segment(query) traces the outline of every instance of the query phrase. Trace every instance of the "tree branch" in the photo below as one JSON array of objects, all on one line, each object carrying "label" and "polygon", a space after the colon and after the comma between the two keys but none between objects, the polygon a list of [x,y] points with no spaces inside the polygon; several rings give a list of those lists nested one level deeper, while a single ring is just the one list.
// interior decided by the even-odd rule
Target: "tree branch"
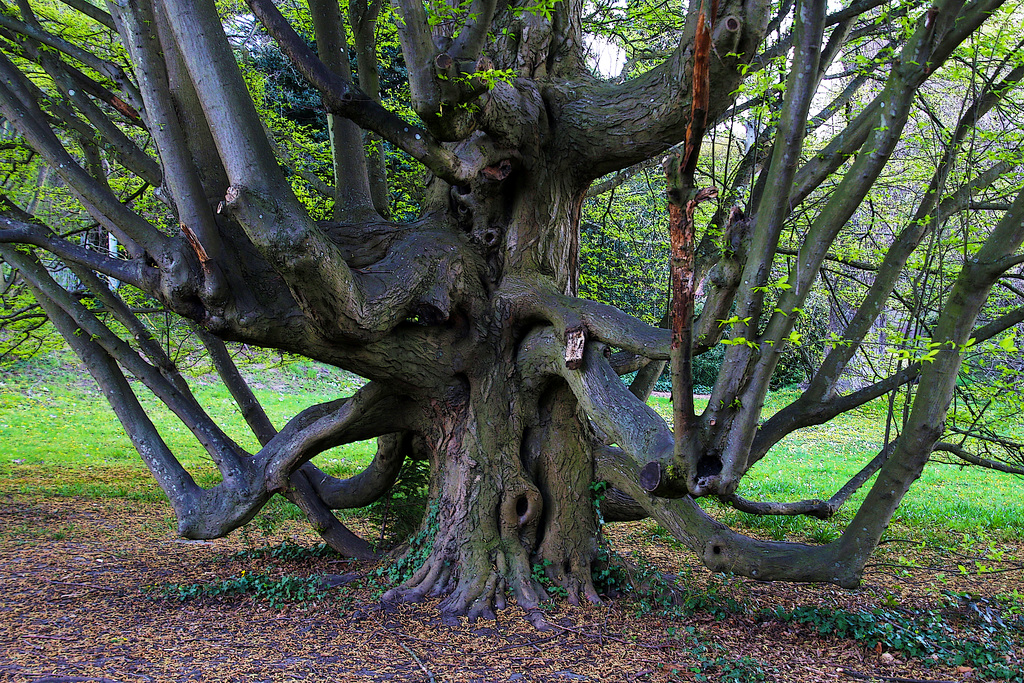
[{"label": "tree branch", "polygon": [[90,52],[58,36],[53,35],[32,24],[17,20],[7,14],[0,12],[0,26],[21,35],[25,36],[57,50],[78,61],[113,81],[128,97],[130,101],[136,102],[140,101],[137,90],[120,67],[115,64],[99,58]]},{"label": "tree branch", "polygon": [[882,467],[893,451],[894,444],[890,443],[830,498],[826,501],[816,499],[789,503],[767,502],[758,502],[747,500],[733,493],[718,498],[739,511],[759,515],[777,515],[786,516],[807,515],[821,519],[830,519],[861,486]]},{"label": "tree branch", "polygon": [[21,86],[23,77],[6,55],[0,54],[0,111],[19,131],[34,149],[40,153],[59,176],[72,188],[95,219],[128,245],[137,244],[148,253],[162,266],[169,266],[178,256],[174,243],[143,218],[126,207],[103,185],[86,173],[67,151],[51,130],[43,124],[45,117],[27,90]]},{"label": "tree branch", "polygon": [[[340,220],[344,217],[353,220],[375,213],[370,196],[370,185],[363,145],[361,131],[352,121],[334,114],[328,114],[328,123],[335,179],[335,195],[334,220]],[[307,0],[313,25],[319,58],[328,69],[347,81],[352,81],[345,27],[337,0]]]},{"label": "tree branch", "polygon": [[295,66],[320,93],[327,111],[352,119],[358,126],[374,131],[425,165],[439,177],[453,184],[465,184],[476,173],[462,167],[462,163],[455,154],[441,146],[433,136],[424,130],[407,123],[385,109],[377,102],[350,83],[328,69],[309,49],[276,8],[270,0],[249,0],[250,7]]},{"label": "tree branch", "polygon": [[[584,177],[593,179],[639,163],[656,155],[682,140],[690,118],[692,105],[691,74],[697,14],[692,12],[679,44],[672,56],[662,64],[641,76],[623,84],[601,83],[586,84],[575,82],[547,90],[546,98],[556,103],[560,115],[559,125],[571,131],[560,136],[566,146],[565,153],[575,159],[574,168]],[[740,67],[751,58],[763,35],[766,5],[740,0],[723,0],[713,21],[710,80],[715,86],[706,113],[709,121],[715,121],[733,102],[733,93],[740,80]]]},{"label": "tree branch", "polygon": [[404,403],[402,398],[391,392],[378,382],[371,382],[357,391],[353,396],[308,408],[292,419],[255,457],[254,463],[262,471],[266,489],[271,493],[282,492],[288,488],[289,477],[305,463],[321,452],[335,446],[378,436],[411,427],[412,418],[410,409]]},{"label": "tree branch", "polygon": [[150,130],[165,170],[164,181],[176,209],[182,230],[199,254],[205,254],[202,264],[208,278],[208,294],[215,300],[223,296],[223,277],[220,271],[226,254],[215,218],[186,139],[186,135],[178,115],[178,108],[185,104],[180,100],[177,108],[171,93],[167,62],[177,51],[174,45],[162,46],[157,31],[152,30],[161,20],[150,11],[149,3],[138,3],[129,7],[113,6],[115,19],[125,44],[138,68],[141,95],[145,103]]},{"label": "tree branch", "polygon": [[114,22],[110,15],[86,0],[59,0],[63,3],[85,14],[97,22],[112,30],[116,30]]},{"label": "tree branch", "polygon": [[965,462],[978,466],[1006,473],[1017,475],[1024,476],[1024,468],[1016,467],[999,461],[983,458],[969,452],[958,444],[947,442],[937,442],[933,450],[938,451],[949,452]]},{"label": "tree branch", "polygon": [[382,497],[395,483],[411,446],[409,434],[396,433],[378,437],[378,447],[373,459],[366,469],[354,476],[343,480],[327,475],[311,463],[304,464],[300,471],[305,472],[317,494],[332,509],[346,509],[364,507],[371,504]]}]

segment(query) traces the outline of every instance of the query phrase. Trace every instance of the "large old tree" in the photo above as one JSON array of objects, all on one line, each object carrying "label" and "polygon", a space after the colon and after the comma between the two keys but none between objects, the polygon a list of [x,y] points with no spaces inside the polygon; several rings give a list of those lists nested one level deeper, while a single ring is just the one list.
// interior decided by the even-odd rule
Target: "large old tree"
[{"label": "large old tree", "polygon": [[[429,508],[409,555],[417,569],[385,597],[404,601],[442,595],[444,611],[488,615],[510,596],[529,612],[548,596],[532,574],[538,564],[572,599],[598,600],[591,578],[604,522],[653,516],[712,568],[758,578],[855,584],[892,514],[936,448],[992,464],[942,436],[963,356],[1024,319],[1019,290],[1003,279],[1018,271],[1024,224],[1011,122],[1023,67],[1011,41],[1019,17],[1000,0],[853,0],[843,6],[810,0],[698,0],[677,8],[641,3],[586,4],[579,0],[450,3],[414,0],[287,3],[257,0],[219,12],[213,0],[111,0],[102,8],[83,0],[17,1],[0,11],[0,111],[7,124],[6,148],[44,161],[104,237],[100,242],[42,220],[17,192],[3,198],[0,238],[5,280],[23,282],[101,387],[176,512],[180,535],[190,538],[220,537],[248,522],[275,493],[294,501],[333,547],[354,557],[372,556],[372,548],[341,525],[331,510],[364,506],[386,495],[407,457],[430,462]],[[586,198],[667,154],[672,303],[664,330],[579,295],[581,211]],[[766,504],[735,494],[745,473],[787,435],[903,389],[908,411],[862,472],[832,499]],[[329,120],[334,183],[305,173],[265,119],[226,31],[245,23],[283,54],[319,97]],[[310,407],[276,430],[231,362],[225,341],[281,350],[354,372],[369,382],[352,396]],[[190,320],[263,447],[246,452],[209,418],[137,313],[142,300]],[[838,540],[822,546],[752,540],[708,516],[695,500],[706,495],[758,513],[828,515],[877,472],[864,504]],[[762,412],[769,384],[783,355],[799,352],[809,296],[826,284],[845,303],[838,329],[798,399],[766,420]],[[147,417],[127,378],[134,376],[174,412],[208,452],[223,480],[204,490],[180,464]],[[428,169],[418,218],[392,221],[383,150],[412,157]],[[409,112],[382,106],[378,70],[384,21],[396,28],[408,77]],[[332,446],[377,437],[379,451],[365,472],[344,481],[327,475],[310,460]],[[896,356],[856,385],[842,381],[877,337],[882,316],[905,333]],[[692,359],[724,344],[725,356],[707,409],[697,414],[692,397]],[[628,50],[621,76],[599,77],[588,60],[591,30]],[[644,403],[667,361],[671,362],[675,419],[671,427]],[[317,221],[300,198],[319,188],[333,199],[332,213]],[[645,18],[660,12],[676,24],[644,37]],[[736,121],[762,111],[745,147]],[[595,481],[609,484],[597,510],[592,493]],[[902,187],[878,189],[898,173]]]}]

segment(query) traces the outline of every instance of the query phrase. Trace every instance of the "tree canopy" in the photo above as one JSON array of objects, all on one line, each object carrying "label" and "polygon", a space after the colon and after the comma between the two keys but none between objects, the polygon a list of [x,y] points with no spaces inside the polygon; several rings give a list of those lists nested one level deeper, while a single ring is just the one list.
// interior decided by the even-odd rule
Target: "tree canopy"
[{"label": "tree canopy", "polygon": [[[854,585],[901,500],[935,454],[1021,475],[1020,445],[1003,429],[1019,364],[1013,329],[1023,321],[1020,81],[1024,72],[1019,3],[996,0],[844,0],[696,0],[677,6],[649,0],[584,3],[580,0],[330,2],[133,0],[98,6],[84,0],[22,0],[0,7],[0,112],[4,120],[0,233],[7,345],[33,338],[44,316],[88,367],[173,507],[183,537],[216,538],[242,526],[278,493],[298,505],[333,548],[354,557],[374,557],[375,549],[347,529],[331,511],[368,505],[388,492],[406,460],[430,465],[429,509],[400,563],[409,569],[386,600],[444,596],[443,610],[488,616],[511,596],[537,621],[551,585],[573,600],[599,600],[592,579],[604,523],[653,516],[712,569],[753,577]],[[744,476],[786,436],[888,396],[891,409],[884,442],[856,476],[829,500],[755,502],[736,494]],[[279,350],[352,371],[368,381],[355,395],[311,406],[277,429],[234,365],[226,341]],[[240,446],[207,415],[143,315],[159,309],[192,326],[261,445],[254,453]],[[697,503],[706,495],[753,514],[830,516],[874,476],[870,492],[838,539],[820,546],[756,540],[724,526]],[[175,413],[215,462],[221,481],[204,489],[168,448],[134,393],[141,384]],[[339,480],[312,462],[329,447],[377,437],[378,455],[361,475]],[[669,362],[674,416],[671,426],[644,403]],[[769,388],[803,378],[797,398],[770,417],[763,410]],[[706,410],[695,411],[695,385],[711,393]]]}]

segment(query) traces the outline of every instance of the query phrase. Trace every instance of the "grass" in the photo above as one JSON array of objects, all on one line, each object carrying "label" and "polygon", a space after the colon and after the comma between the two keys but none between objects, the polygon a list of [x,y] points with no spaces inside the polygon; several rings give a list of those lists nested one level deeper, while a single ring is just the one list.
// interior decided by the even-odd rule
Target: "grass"
[{"label": "grass", "polygon": [[[0,490],[51,495],[74,495],[90,497],[124,497],[148,500],[164,499],[101,392],[87,375],[51,358],[10,368],[0,375]],[[306,362],[269,368],[251,368],[247,374],[255,393],[277,428],[307,406],[351,394],[360,384],[359,377]],[[210,486],[219,481],[219,475],[208,455],[175,416],[142,387],[140,400],[170,448],[201,485]],[[227,434],[250,452],[260,448],[226,389],[208,376],[187,378],[199,402]],[[374,442],[363,442],[330,450],[317,457],[315,463],[332,475],[348,477],[364,468],[375,452]]]},{"label": "grass", "polygon": [[[751,500],[784,501],[830,497],[870,460],[880,449],[885,434],[886,404],[882,398],[820,426],[803,429],[788,436],[752,467],[739,489],[738,494]],[[887,536],[899,535],[914,529],[917,535],[998,531],[1001,536],[1018,539],[1024,538],[1024,479],[978,468],[931,463],[912,487],[897,511]],[[761,517],[737,512],[710,501],[708,505],[723,522],[757,530],[778,541],[797,534],[819,543],[832,540],[850,520],[873,482],[873,477],[851,499],[833,520],[823,521],[802,517]],[[769,397],[765,418],[797,397],[797,392],[775,392]],[[665,398],[652,398],[652,407],[666,418],[671,419],[671,404]],[[697,410],[702,410],[707,402],[698,400]]]},{"label": "grass", "polygon": [[[49,357],[0,372],[0,492],[123,498],[157,501],[164,499],[105,400],[87,375],[70,369],[66,359]],[[782,501],[829,497],[877,452],[885,433],[885,405],[880,400],[819,426],[790,435],[752,468],[738,492],[749,499]],[[1024,482],[1021,478],[970,468],[932,464],[913,487],[896,514],[888,535],[943,536],[951,532],[1024,539]],[[249,367],[247,377],[276,427],[307,406],[353,393],[360,380],[351,374],[310,363],[294,363],[272,367]],[[709,500],[705,503],[721,520],[778,540],[796,537],[824,543],[836,537],[870,487],[870,480],[835,519],[758,517],[737,512]],[[201,485],[210,486],[220,478],[208,456],[175,417],[142,389],[142,401],[164,439]],[[199,401],[224,430],[246,449],[254,451],[259,447],[230,396],[220,383],[206,375],[188,378]],[[365,468],[376,449],[371,440],[330,450],[315,459],[317,465],[334,476],[347,477]],[[300,516],[290,503],[275,498],[253,523],[270,529],[277,521]],[[794,392],[777,392],[769,397],[768,415],[796,397]],[[652,398],[652,407],[668,418],[672,408],[666,398]]]}]

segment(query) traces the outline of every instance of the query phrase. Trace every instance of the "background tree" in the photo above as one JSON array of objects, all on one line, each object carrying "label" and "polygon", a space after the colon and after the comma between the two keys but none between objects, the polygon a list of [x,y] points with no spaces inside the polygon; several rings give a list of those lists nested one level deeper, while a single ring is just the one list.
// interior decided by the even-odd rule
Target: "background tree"
[{"label": "background tree", "polygon": [[[333,547],[354,557],[373,555],[330,511],[366,505],[388,492],[406,458],[430,462],[430,508],[400,565],[411,568],[386,599],[444,596],[443,611],[487,616],[511,594],[539,625],[545,590],[531,569],[538,564],[571,601],[599,599],[591,579],[601,528],[591,495],[595,481],[609,484],[600,512],[606,522],[652,515],[713,568],[759,578],[855,584],[898,503],[941,440],[962,359],[1024,319],[1011,279],[1019,272],[1024,213],[1011,120],[1022,68],[1011,29],[1018,9],[999,0],[912,2],[857,0],[828,15],[823,2],[695,1],[681,13],[648,3],[585,6],[577,0],[464,4],[309,0],[307,7],[249,0],[248,10],[319,97],[329,125],[329,179],[298,162],[306,145],[282,142],[291,124],[267,112],[259,91],[265,84],[225,35],[252,19],[206,2],[132,0],[102,9],[81,0],[20,2],[0,13],[0,109],[19,145],[43,160],[115,250],[39,219],[20,193],[5,200],[0,235],[5,281],[17,276],[96,379],[176,512],[179,532],[189,538],[220,537],[250,520],[275,493],[294,501]],[[672,287],[671,332],[579,295],[581,210],[587,196],[626,180],[678,144],[666,163]],[[906,416],[861,473],[831,500],[766,505],[735,495],[743,475],[786,436],[904,387]],[[357,373],[370,381],[351,397],[311,406],[276,430],[234,367],[223,341],[235,341],[295,353]],[[192,322],[263,448],[249,453],[214,424],[132,306],[143,295]],[[828,516],[876,471],[878,477],[853,521],[835,542],[816,547],[746,538],[707,515],[694,499],[712,495],[748,511]],[[803,320],[822,284],[845,306],[842,326],[799,398],[765,421],[764,398],[784,356],[802,348]],[[140,379],[190,429],[221,472],[221,483],[204,490],[174,457],[142,409],[127,375]],[[417,217],[405,221],[389,200],[381,140],[429,169]],[[330,477],[310,460],[329,447],[376,436],[380,448],[366,471],[346,481]],[[843,373],[873,342],[883,313],[900,333],[894,365],[875,363],[877,376],[841,391]],[[408,110],[387,105],[378,75],[392,20],[408,75]],[[588,65],[584,12],[606,39],[629,48],[622,74],[602,79]],[[693,410],[693,357],[725,347],[707,411]],[[672,358],[674,431],[643,402],[663,363]],[[865,226],[883,198],[891,203],[884,232]],[[313,193],[327,196],[331,213],[318,215]],[[54,277],[65,266],[79,283],[71,288]],[[640,370],[630,387],[618,375]],[[887,190],[898,173],[905,191]]]}]

